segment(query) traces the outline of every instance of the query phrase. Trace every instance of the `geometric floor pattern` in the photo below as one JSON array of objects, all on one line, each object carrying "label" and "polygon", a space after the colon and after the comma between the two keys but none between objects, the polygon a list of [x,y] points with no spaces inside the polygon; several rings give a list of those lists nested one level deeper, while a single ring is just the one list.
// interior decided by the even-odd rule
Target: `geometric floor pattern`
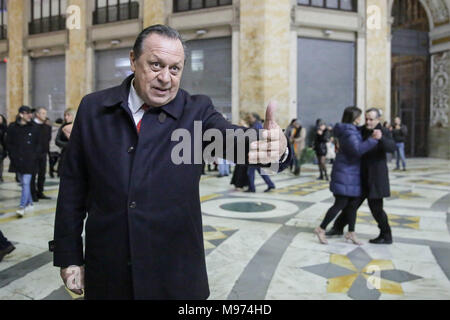
[{"label": "geometric floor pattern", "polygon": [[[200,180],[200,198],[202,203],[203,235],[211,300],[250,299],[325,300],[329,299],[378,300],[433,299],[450,300],[450,160],[420,159],[407,159],[408,171],[393,171],[395,164],[390,162],[391,197],[384,200],[384,208],[388,215],[394,239],[393,245],[372,245],[368,240],[377,236],[379,231],[366,202],[358,209],[356,232],[363,245],[356,246],[341,237],[328,239],[329,245],[321,245],[313,233],[332,204],[333,196],[329,190],[329,182],[317,180],[319,172],[316,165],[304,165],[298,177],[287,171],[271,177],[277,188],[270,193],[262,193],[267,187],[259,175],[255,180],[257,193],[246,193],[234,190],[230,183],[231,177],[217,178],[217,172],[208,172]],[[45,191],[52,199],[36,203],[34,211],[26,213],[24,218],[18,220],[15,214],[20,198],[20,189],[11,173],[4,172],[5,183],[0,184],[0,228],[7,238],[15,244],[16,250],[4,258],[0,265],[0,300],[71,300],[79,298],[69,294],[63,285],[57,268],[53,267],[52,256],[48,249],[48,241],[53,238],[54,215],[60,180],[47,178]],[[328,174],[332,170],[328,164]]]},{"label": "geometric floor pattern", "polygon": [[[418,230],[420,223],[420,217],[418,216],[397,215],[391,214],[387,214],[390,226],[393,227],[412,229]],[[372,214],[364,212],[359,211],[357,214],[357,219],[356,223],[359,223],[377,225],[377,224],[372,215]]]},{"label": "geometric floor pattern", "polygon": [[421,279],[421,277],[402,270],[395,269],[393,262],[389,260],[378,260],[371,258],[369,254],[359,247],[345,255],[331,254],[329,263],[303,267],[302,269],[327,279],[327,293],[346,293],[350,298],[358,300],[378,300],[382,293],[400,296],[404,294],[401,284],[405,282]]}]

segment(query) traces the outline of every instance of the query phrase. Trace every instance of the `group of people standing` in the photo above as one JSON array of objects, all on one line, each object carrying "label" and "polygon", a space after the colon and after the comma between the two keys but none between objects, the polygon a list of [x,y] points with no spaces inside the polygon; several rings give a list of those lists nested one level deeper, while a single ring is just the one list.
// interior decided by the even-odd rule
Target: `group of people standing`
[{"label": "group of people standing", "polygon": [[[244,192],[251,193],[256,193],[255,179],[255,175],[257,171],[268,187],[263,192],[269,192],[277,187],[275,185],[268,175],[263,174],[260,167],[243,165],[241,164],[236,164],[232,177],[231,184],[235,186],[236,190],[243,190],[246,186],[247,188]],[[263,129],[263,123],[261,117],[256,113],[249,113],[244,116],[240,121],[240,125],[247,128],[251,128],[259,132],[259,130]]]},{"label": "group of people standing", "polygon": [[[0,182],[3,182],[3,162],[7,156],[10,160],[9,172],[16,173],[16,180],[21,187],[21,195],[19,207],[15,214],[21,219],[25,213],[34,209],[34,203],[40,200],[52,199],[44,194],[44,187],[47,170],[47,156],[49,160],[49,173],[52,178],[56,172],[58,176],[63,164],[63,154],[69,140],[72,124],[75,114],[73,110],[67,109],[64,114],[64,120],[57,121],[52,125],[48,117],[46,108],[40,107],[33,109],[28,106],[21,106],[18,110],[17,119],[8,126],[6,118],[1,114],[0,119]],[[15,249],[12,245],[0,231],[0,260]],[[54,169],[58,163],[58,170]]]}]

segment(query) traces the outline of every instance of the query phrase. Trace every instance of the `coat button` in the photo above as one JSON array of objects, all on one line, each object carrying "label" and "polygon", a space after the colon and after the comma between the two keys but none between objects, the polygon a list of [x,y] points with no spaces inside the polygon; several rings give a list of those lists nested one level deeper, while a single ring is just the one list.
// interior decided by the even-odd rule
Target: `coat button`
[{"label": "coat button", "polygon": [[136,207],[136,202],[131,202],[129,207],[132,209],[135,209]]},{"label": "coat button", "polygon": [[132,145],[130,148],[129,146],[128,153],[133,153],[135,149]]}]

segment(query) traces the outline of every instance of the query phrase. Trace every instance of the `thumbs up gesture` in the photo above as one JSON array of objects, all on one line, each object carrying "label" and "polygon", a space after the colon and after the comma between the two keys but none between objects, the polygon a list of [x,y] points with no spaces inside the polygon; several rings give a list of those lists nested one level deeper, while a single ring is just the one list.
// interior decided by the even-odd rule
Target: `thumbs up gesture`
[{"label": "thumbs up gesture", "polygon": [[277,103],[271,100],[266,110],[266,115],[264,125],[264,130],[262,130],[262,140],[256,141],[250,145],[249,158],[249,164],[261,164],[278,163],[285,152],[287,147],[287,138],[280,127],[275,120],[275,115],[277,107]]}]

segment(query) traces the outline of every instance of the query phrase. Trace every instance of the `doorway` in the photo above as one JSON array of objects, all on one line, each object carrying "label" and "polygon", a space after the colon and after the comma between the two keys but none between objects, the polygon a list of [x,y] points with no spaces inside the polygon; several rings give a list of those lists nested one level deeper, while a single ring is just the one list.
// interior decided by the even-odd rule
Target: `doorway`
[{"label": "doorway", "polygon": [[391,113],[392,117],[391,124],[398,115],[409,130],[405,145],[405,154],[410,157],[426,157],[428,153],[428,129],[429,125],[430,83],[429,25],[426,13],[419,0],[396,0],[392,10],[394,21],[392,28],[392,60]]}]

